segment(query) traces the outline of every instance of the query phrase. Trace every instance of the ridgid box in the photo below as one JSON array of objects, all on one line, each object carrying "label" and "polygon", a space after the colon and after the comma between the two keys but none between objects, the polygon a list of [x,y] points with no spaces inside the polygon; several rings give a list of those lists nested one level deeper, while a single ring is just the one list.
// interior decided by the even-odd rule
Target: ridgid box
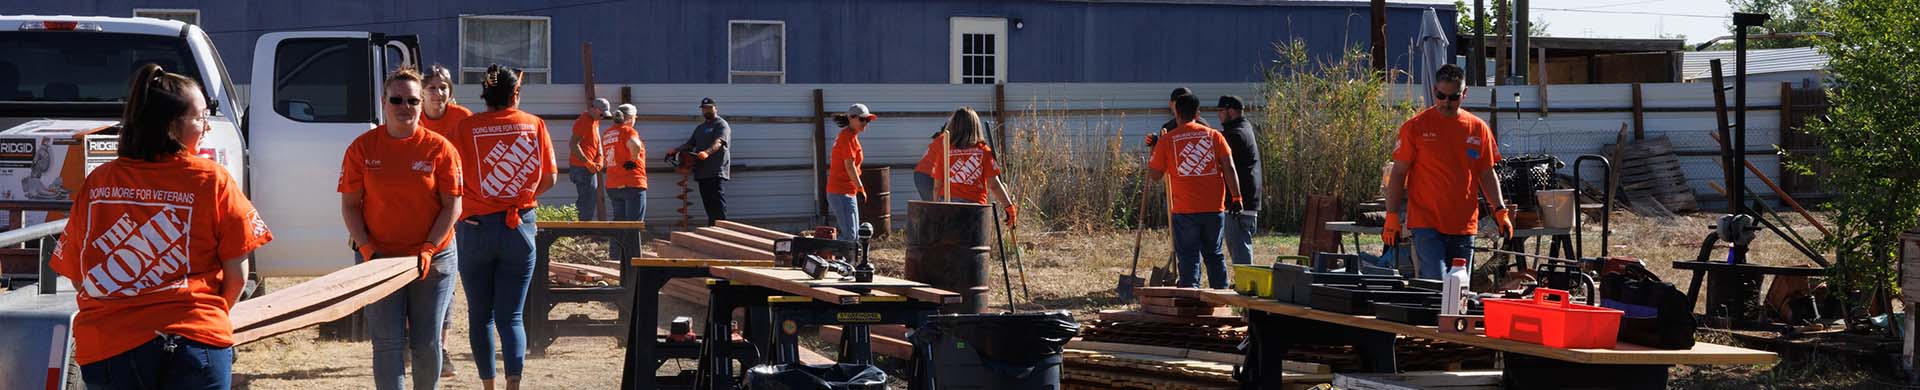
[{"label": "ridgid box", "polygon": [[[87,171],[115,158],[118,137],[105,131],[118,122],[83,120],[33,120],[0,131],[0,201],[69,201],[71,192],[80,187]],[[0,230],[39,223],[62,216],[62,212],[26,211],[22,221],[12,221],[17,213],[0,213]]]}]

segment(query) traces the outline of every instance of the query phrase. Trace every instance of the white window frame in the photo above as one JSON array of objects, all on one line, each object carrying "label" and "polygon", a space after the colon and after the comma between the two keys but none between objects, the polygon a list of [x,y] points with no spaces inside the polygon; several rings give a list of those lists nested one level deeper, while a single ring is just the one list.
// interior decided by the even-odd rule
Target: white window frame
[{"label": "white window frame", "polygon": [[[777,84],[786,84],[786,77],[788,66],[787,42],[788,38],[785,21],[779,20],[728,20],[726,48],[728,58],[727,63],[728,83],[733,84],[735,76],[774,76],[778,78]],[[780,29],[780,50],[781,56],[780,71],[776,72],[760,71],[734,71],[731,46],[733,42],[732,27],[737,24],[771,24],[778,25]]]},{"label": "white window frame", "polygon": [[[459,69],[455,72],[462,74],[466,72],[486,72],[486,64],[480,64],[477,68],[465,63],[464,48],[467,42],[464,32],[466,23],[470,20],[505,20],[524,21],[537,20],[542,21],[546,29],[545,42],[539,43],[545,46],[547,68],[521,68],[527,73],[539,73],[545,75],[543,79],[547,83],[552,83],[552,60],[553,48],[552,44],[553,34],[551,17],[545,16],[499,15],[470,15],[462,14],[457,25],[458,46],[457,50],[463,51],[457,53]],[[456,75],[457,80],[463,76]]]},{"label": "white window frame", "polygon": [[1008,45],[1009,35],[1007,18],[995,17],[951,17],[949,33],[949,71],[951,84],[964,84],[963,52],[964,47],[963,36],[967,34],[977,34],[986,33],[995,35],[994,49],[995,83],[1005,83],[1007,79]]},{"label": "white window frame", "polygon": [[132,13],[133,17],[152,17],[141,14],[146,13],[171,13],[175,14],[182,13],[189,13],[193,15],[193,21],[188,23],[198,26],[201,25],[202,17],[202,12],[198,9],[168,8],[133,8]]}]

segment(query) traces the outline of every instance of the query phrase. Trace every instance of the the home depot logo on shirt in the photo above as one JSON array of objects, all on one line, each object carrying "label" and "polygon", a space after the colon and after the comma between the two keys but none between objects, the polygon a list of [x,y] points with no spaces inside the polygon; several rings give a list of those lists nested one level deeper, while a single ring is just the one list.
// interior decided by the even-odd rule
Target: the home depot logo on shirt
[{"label": "the home depot logo on shirt", "polygon": [[[123,298],[186,287],[186,276],[191,272],[188,254],[193,207],[166,203],[154,203],[130,200],[101,200],[89,203],[90,229],[99,232],[86,235],[96,237],[82,248],[81,257],[105,259],[84,270],[85,276],[78,287],[87,296],[99,299]],[[186,203],[191,204],[192,194],[179,194],[185,196]],[[145,191],[149,195],[164,191]],[[144,191],[137,189],[121,189],[133,191]],[[99,218],[112,218],[110,222]]]},{"label": "the home depot logo on shirt", "polygon": [[537,128],[530,124],[509,124],[476,128],[473,132],[477,150],[484,150],[479,160],[481,179],[481,188],[486,196],[497,198],[513,198],[532,190],[530,179],[535,171],[540,168],[539,155],[533,136]]},{"label": "the home depot logo on shirt", "polygon": [[1202,131],[1181,134],[1174,137],[1173,142],[1179,146],[1178,162],[1176,170],[1177,174],[1185,177],[1218,175],[1214,144],[1210,133]]},{"label": "the home depot logo on shirt", "polygon": [[431,162],[427,161],[416,161],[411,164],[411,169],[417,172],[428,173],[433,173],[433,167]]},{"label": "the home depot logo on shirt", "polygon": [[982,155],[983,151],[975,149],[953,151],[950,157],[950,163],[948,179],[948,183],[972,185],[977,184],[982,174]]}]

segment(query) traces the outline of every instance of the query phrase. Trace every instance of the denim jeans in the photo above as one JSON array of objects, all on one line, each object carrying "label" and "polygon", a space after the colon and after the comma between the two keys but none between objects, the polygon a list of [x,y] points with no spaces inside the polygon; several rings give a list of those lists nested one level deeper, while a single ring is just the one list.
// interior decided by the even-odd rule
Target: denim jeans
[{"label": "denim jeans", "polygon": [[717,221],[727,219],[727,209],[724,191],[722,185],[727,179],[713,178],[698,180],[698,187],[703,206],[708,217],[708,226],[712,226]]},{"label": "denim jeans", "polygon": [[1253,212],[1244,212],[1247,214],[1235,213],[1229,213],[1224,216],[1225,225],[1223,231],[1226,249],[1233,264],[1252,264],[1253,238],[1256,231],[1257,214]]},{"label": "denim jeans", "polygon": [[482,380],[493,379],[495,375],[493,334],[498,331],[506,376],[513,377],[521,376],[526,355],[526,338],[523,320],[524,307],[535,262],[534,242],[537,218],[532,208],[522,211],[522,224],[517,228],[506,227],[504,212],[475,216],[456,223],[460,280],[467,298],[470,341],[477,371]]},{"label": "denim jeans", "polygon": [[915,185],[920,200],[927,201],[937,201],[937,190],[934,178],[927,173],[919,172],[914,172],[914,179]]},{"label": "denim jeans", "polygon": [[81,375],[89,390],[183,389],[211,389],[224,390],[230,387],[232,365],[234,357],[232,348],[218,348],[180,337],[168,335],[160,336],[131,350],[101,361],[83,365]]},{"label": "denim jeans", "polygon": [[1430,228],[1414,228],[1412,230],[1413,247],[1418,269],[1418,278],[1437,280],[1441,279],[1447,266],[1452,258],[1463,258],[1468,260],[1470,268],[1473,257],[1472,242],[1473,237],[1469,235],[1454,235],[1444,234]]},{"label": "denim jeans", "polygon": [[1198,279],[1204,259],[1209,288],[1220,289],[1228,287],[1227,271],[1221,245],[1223,213],[1216,213],[1177,214],[1173,215],[1174,249],[1180,270],[1177,284],[1182,287],[1200,287]]},{"label": "denim jeans", "polygon": [[859,220],[858,211],[857,196],[851,195],[828,193],[827,198],[829,209],[834,218],[834,226],[838,231],[836,237],[842,241],[858,242],[857,225]]},{"label": "denim jeans", "polygon": [[630,187],[611,189],[607,190],[610,207],[610,217],[617,221],[639,221],[644,220],[646,204],[646,189]]},{"label": "denim jeans", "polygon": [[[437,389],[442,362],[444,329],[442,327],[450,305],[455,274],[458,268],[457,248],[449,247],[435,254],[428,275],[423,279],[413,281],[392,294],[363,308],[372,341],[373,351],[373,367],[376,389],[404,389],[407,359],[409,352],[414,366],[412,381],[414,389]],[[356,263],[363,260],[355,253]],[[392,255],[376,253],[376,257]]]},{"label": "denim jeans", "polygon": [[569,179],[575,186],[577,197],[575,204],[578,212],[578,221],[591,221],[596,219],[598,205],[598,176],[585,167],[571,167],[569,171]]}]

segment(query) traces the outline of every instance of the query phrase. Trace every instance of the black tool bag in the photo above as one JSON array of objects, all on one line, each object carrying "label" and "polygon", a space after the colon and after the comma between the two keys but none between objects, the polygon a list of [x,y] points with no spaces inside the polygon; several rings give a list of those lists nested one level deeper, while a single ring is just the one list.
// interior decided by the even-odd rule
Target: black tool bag
[{"label": "black tool bag", "polygon": [[1661,349],[1690,349],[1694,344],[1693,334],[1698,324],[1692,312],[1693,302],[1680,290],[1670,283],[1663,282],[1655,275],[1640,265],[1629,265],[1621,271],[1606,274],[1601,284],[1602,307],[1625,311],[1617,334],[1620,341]]}]

